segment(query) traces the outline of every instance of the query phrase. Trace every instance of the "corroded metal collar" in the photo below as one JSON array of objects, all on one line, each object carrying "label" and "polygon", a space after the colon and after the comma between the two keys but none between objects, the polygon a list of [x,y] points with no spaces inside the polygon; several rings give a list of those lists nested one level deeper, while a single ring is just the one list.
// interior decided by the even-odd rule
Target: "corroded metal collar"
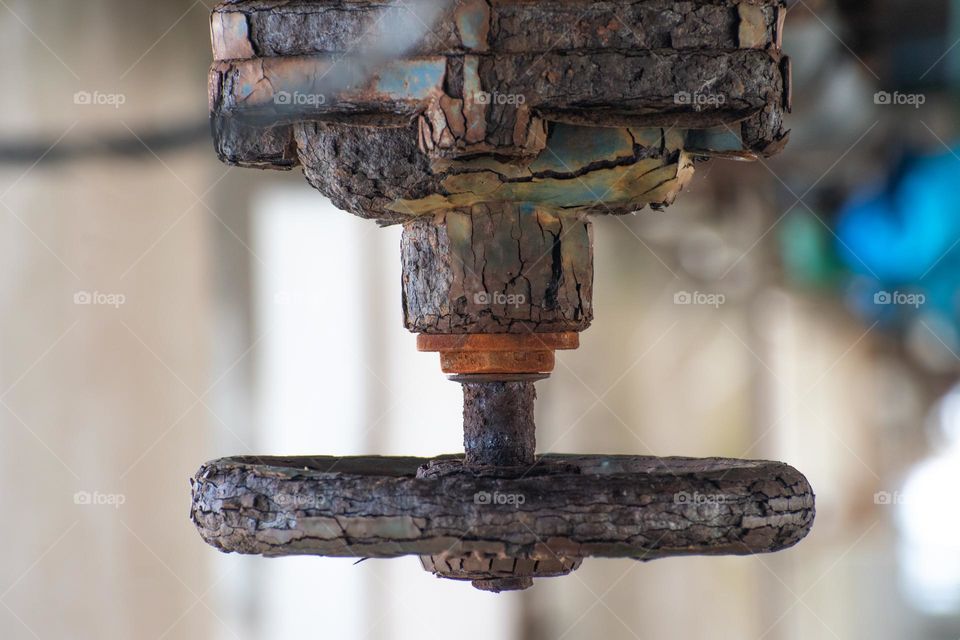
[{"label": "corroded metal collar", "polygon": [[442,371],[447,374],[466,375],[489,374],[541,374],[553,372],[555,364],[554,350],[575,350],[579,345],[579,334],[575,332],[554,333],[494,334],[419,334],[417,340],[417,349],[422,352],[439,352]]}]

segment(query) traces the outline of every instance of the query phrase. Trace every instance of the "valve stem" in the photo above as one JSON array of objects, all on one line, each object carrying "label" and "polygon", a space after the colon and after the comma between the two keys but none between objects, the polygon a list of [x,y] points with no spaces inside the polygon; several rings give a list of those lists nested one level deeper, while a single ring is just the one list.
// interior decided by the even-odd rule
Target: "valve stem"
[{"label": "valve stem", "polygon": [[534,465],[536,440],[535,434],[534,405],[536,394],[533,381],[543,376],[529,376],[532,380],[520,375],[507,380],[469,380],[477,376],[463,376],[461,381],[464,397],[463,422],[464,435],[465,463],[472,466],[518,467]]}]

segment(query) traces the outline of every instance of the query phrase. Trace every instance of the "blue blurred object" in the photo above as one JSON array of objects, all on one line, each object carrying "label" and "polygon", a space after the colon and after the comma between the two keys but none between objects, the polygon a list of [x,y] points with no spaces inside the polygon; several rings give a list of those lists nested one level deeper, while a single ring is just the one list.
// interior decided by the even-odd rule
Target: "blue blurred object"
[{"label": "blue blurred object", "polygon": [[839,250],[841,257],[853,271],[867,273],[884,281],[894,283],[912,283],[929,277],[938,264],[949,261],[955,266],[960,255],[950,251],[960,237],[960,159],[952,152],[934,156],[906,158],[885,186],[857,194],[841,210],[837,227],[840,244]]},{"label": "blue blurred object", "polygon": [[873,187],[856,194],[839,212],[836,229],[838,254],[846,267],[858,275],[850,282],[847,298],[854,311],[870,320],[879,320],[896,325],[905,324],[919,314],[933,314],[947,318],[955,327],[960,321],[957,300],[960,289],[960,160],[955,149],[936,155],[906,157],[883,185]]}]

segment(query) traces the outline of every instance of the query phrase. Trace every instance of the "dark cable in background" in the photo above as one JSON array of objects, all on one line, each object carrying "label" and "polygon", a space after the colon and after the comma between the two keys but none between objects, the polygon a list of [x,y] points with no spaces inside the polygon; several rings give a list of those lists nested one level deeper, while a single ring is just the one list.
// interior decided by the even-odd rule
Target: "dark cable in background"
[{"label": "dark cable in background", "polygon": [[128,132],[103,134],[82,142],[71,143],[66,140],[56,143],[55,139],[15,141],[0,141],[0,165],[51,165],[95,158],[134,158],[167,152],[185,150],[195,147],[212,146],[209,122],[205,120],[160,127],[153,127],[133,135]]}]

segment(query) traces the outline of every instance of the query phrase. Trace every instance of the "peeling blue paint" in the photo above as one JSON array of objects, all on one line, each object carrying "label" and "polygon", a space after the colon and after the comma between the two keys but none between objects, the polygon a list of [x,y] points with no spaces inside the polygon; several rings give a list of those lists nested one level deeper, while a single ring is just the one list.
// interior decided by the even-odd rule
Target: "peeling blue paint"
[{"label": "peeling blue paint", "polygon": [[547,148],[530,167],[532,172],[553,171],[566,173],[576,170],[593,162],[633,156],[633,140],[628,131],[621,128],[605,128],[558,124],[554,125],[547,142]]},{"label": "peeling blue paint", "polygon": [[719,152],[734,151],[743,151],[743,145],[739,135],[732,131],[727,127],[717,127],[717,128],[687,131],[685,141],[685,148],[690,150]]},{"label": "peeling blue paint", "polygon": [[400,99],[422,99],[428,97],[431,92],[441,87],[446,68],[446,59],[425,59],[393,62],[380,69],[376,83],[375,90],[390,97]]}]

